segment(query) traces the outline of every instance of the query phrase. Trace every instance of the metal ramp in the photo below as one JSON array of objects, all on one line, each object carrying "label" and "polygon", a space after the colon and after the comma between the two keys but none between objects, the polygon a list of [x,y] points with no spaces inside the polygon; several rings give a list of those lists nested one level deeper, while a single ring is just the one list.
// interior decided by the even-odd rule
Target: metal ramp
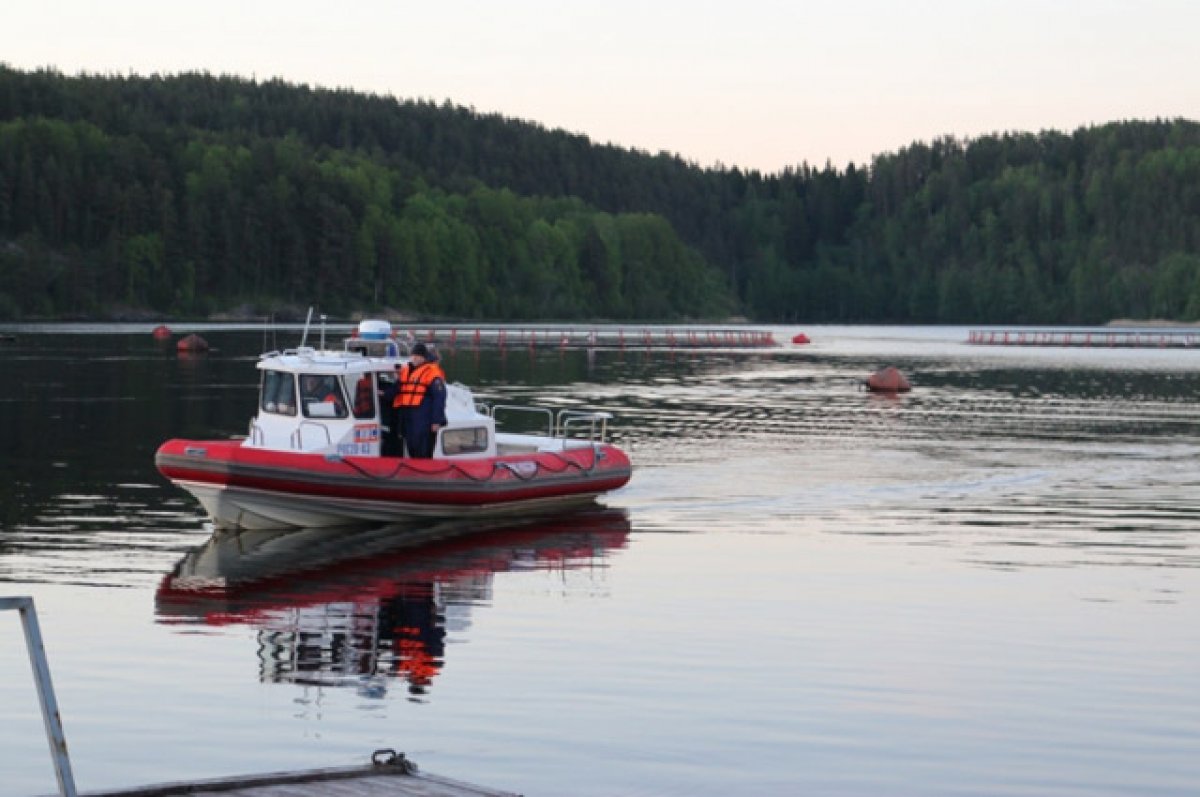
[{"label": "metal ramp", "polygon": [[60,715],[52,684],[36,612],[32,597],[0,597],[0,610],[17,610],[20,614],[28,652],[37,689],[48,742],[60,793],[64,797],[76,797],[77,793],[72,772]]}]

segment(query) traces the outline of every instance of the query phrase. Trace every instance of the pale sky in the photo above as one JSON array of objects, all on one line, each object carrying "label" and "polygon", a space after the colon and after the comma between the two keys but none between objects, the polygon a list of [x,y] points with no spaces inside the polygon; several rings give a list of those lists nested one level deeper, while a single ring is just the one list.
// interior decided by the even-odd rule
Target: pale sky
[{"label": "pale sky", "polygon": [[198,3],[163,0],[5,0],[0,15],[0,60],[16,68],[54,67],[63,72],[162,74],[199,70],[456,104],[586,135],[595,142],[680,155],[689,161],[776,172],[792,164],[869,164],[871,156],[944,135],[972,137],[993,132],[1061,130],[1125,119],[1200,117],[1200,0],[708,0],[598,0],[492,0],[349,0],[317,3],[310,0],[208,0]]}]

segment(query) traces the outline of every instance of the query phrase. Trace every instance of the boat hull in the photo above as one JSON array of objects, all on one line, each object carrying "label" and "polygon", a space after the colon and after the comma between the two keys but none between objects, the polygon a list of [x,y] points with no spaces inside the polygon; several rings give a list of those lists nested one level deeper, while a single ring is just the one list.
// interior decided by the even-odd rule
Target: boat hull
[{"label": "boat hull", "polygon": [[258,449],[233,441],[176,440],[165,442],[156,453],[156,467],[167,478],[196,497],[218,527],[258,529],[329,527],[358,522],[384,522],[416,517],[487,517],[526,513],[587,502],[628,482],[631,472],[629,460],[618,448],[603,444],[579,446],[557,451],[469,460],[329,456]]}]

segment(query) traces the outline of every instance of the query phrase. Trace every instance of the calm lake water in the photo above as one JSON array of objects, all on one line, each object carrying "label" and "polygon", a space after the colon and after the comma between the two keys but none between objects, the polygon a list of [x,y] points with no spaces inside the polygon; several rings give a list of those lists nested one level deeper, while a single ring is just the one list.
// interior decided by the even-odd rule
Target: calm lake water
[{"label": "calm lake water", "polygon": [[[372,528],[333,541],[303,532],[214,537],[196,502],[157,476],[152,453],[164,438],[242,435],[254,405],[262,330],[204,330],[213,352],[182,359],[139,327],[19,329],[17,341],[0,343],[0,594],[35,596],[78,785],[84,791],[272,770],[361,764],[379,747],[404,751],[427,771],[535,796],[556,795],[1197,795],[1200,786],[1200,351],[969,347],[966,328],[805,328],[814,344],[759,352],[446,351],[445,368],[484,400],[603,408],[619,414],[614,437],[632,453],[635,478],[592,510],[505,528],[478,528],[451,543],[409,550]],[[0,797],[56,791],[17,615],[0,613]],[[860,392],[858,382],[881,364],[898,365],[917,388],[892,400]],[[183,588],[207,575],[225,578],[225,592],[201,597]],[[297,344],[289,330],[265,347]]]}]

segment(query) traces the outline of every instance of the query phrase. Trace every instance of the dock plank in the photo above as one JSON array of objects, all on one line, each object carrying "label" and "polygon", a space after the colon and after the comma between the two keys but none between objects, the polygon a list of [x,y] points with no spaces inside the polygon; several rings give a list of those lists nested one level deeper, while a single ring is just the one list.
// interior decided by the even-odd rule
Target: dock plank
[{"label": "dock plank", "polygon": [[397,768],[384,766],[361,766],[346,768],[272,773],[231,778],[152,785],[123,790],[85,793],[82,797],[208,797],[520,797],[513,793],[496,790],[425,773],[408,774]]}]

